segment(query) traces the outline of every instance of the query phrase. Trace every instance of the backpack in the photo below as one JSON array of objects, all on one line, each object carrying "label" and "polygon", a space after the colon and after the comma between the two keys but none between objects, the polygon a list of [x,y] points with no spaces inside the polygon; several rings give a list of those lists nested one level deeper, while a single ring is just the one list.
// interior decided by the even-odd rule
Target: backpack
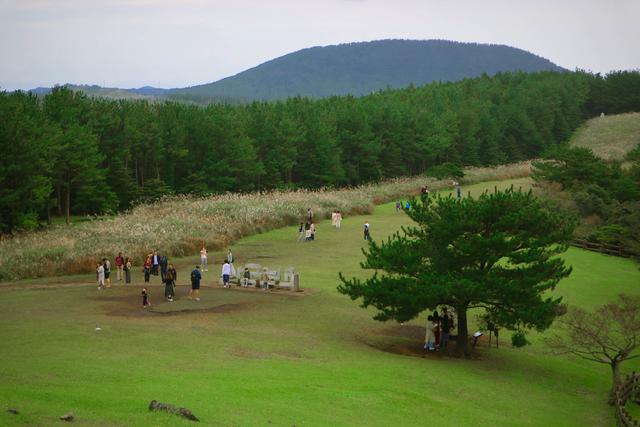
[{"label": "backpack", "polygon": [[195,283],[197,280],[197,274],[196,270],[193,270],[191,273],[191,279],[192,283]]}]

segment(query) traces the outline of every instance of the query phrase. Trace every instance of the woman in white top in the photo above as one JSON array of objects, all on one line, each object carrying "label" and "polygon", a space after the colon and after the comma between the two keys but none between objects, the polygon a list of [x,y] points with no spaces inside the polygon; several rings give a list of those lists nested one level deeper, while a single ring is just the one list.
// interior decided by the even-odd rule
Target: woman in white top
[{"label": "woman in white top", "polygon": [[105,271],[104,267],[102,263],[98,263],[96,269],[97,274],[98,290],[102,290],[104,286],[105,282]]},{"label": "woman in white top", "polygon": [[201,258],[201,270],[204,271],[208,271],[207,266],[207,256],[208,252],[204,246],[203,247],[200,252]]}]

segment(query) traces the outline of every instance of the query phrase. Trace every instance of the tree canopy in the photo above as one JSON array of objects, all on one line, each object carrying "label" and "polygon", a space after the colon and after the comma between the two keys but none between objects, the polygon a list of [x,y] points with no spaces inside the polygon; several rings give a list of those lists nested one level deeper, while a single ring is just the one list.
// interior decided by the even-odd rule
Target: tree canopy
[{"label": "tree canopy", "polygon": [[483,308],[496,324],[511,329],[533,328],[543,330],[549,327],[561,308],[561,297],[555,298],[546,292],[552,290],[561,279],[568,276],[571,270],[558,255],[566,250],[565,241],[571,237],[573,225],[569,219],[547,209],[531,193],[512,190],[485,193],[477,198],[432,197],[425,195],[419,200],[412,200],[410,209],[404,212],[417,224],[402,230],[383,242],[371,242],[365,254],[366,261],[362,263],[362,268],[375,270],[375,274],[367,279],[347,278],[342,277],[338,290],[352,299],[360,299],[363,307],[374,306],[377,310],[375,320],[404,322],[416,317],[425,310],[433,310],[442,305],[454,307],[458,317],[458,350],[468,355],[467,334],[467,311],[472,308]]},{"label": "tree canopy", "polygon": [[[549,148],[564,143],[585,118],[598,113],[601,101],[618,92],[609,89],[609,79],[584,73],[507,73],[448,83],[381,91],[357,98],[348,96],[315,100],[297,97],[273,103],[259,102],[235,106],[219,104],[203,107],[173,102],[119,101],[91,98],[60,86],[41,99],[21,92],[0,92],[0,148],[3,154],[0,164],[0,233],[35,226],[53,210],[56,214],[92,214],[128,209],[135,201],[162,196],[168,192],[208,194],[229,191],[249,191],[299,187],[350,186],[392,177],[421,174],[441,164],[460,166],[489,165],[518,161],[540,155]],[[626,84],[632,90],[640,73],[614,77],[616,91]],[[640,109],[632,96],[619,105],[611,101],[610,109]],[[66,157],[78,156],[71,175]],[[597,103],[589,97],[597,95]]]}]

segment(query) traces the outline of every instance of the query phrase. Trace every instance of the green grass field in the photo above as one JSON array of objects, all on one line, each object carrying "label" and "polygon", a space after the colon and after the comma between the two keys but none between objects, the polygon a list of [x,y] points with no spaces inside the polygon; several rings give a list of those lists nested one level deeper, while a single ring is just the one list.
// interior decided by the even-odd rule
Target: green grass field
[{"label": "green grass field", "polygon": [[[192,423],[172,415],[153,413],[145,409],[152,399],[190,408],[206,426],[505,426],[614,426],[613,411],[605,402],[611,379],[607,366],[575,359],[548,355],[540,335],[531,336],[532,346],[512,350],[506,333],[498,350],[481,341],[471,360],[421,352],[424,317],[403,325],[372,321],[370,312],[336,292],[338,272],[361,275],[362,223],[368,219],[373,238],[379,240],[409,221],[389,204],[378,206],[372,215],[346,218],[340,230],[333,229],[327,220],[319,225],[315,243],[296,243],[297,230],[293,227],[244,238],[231,247],[239,265],[250,261],[273,267],[297,267],[305,293],[269,292],[204,286],[201,302],[182,299],[164,304],[157,277],[151,289],[152,310],[143,311],[139,295],[143,276],[137,268],[131,287],[116,284],[109,290],[97,292],[92,275],[0,284],[0,358],[0,425],[62,425],[56,418],[71,410],[76,416],[75,426],[178,426]],[[631,261],[570,248],[565,257],[575,272],[555,290],[571,303],[588,309],[614,298],[619,293],[639,293],[640,271]],[[187,285],[189,268],[199,259],[178,259],[179,284]],[[465,188],[473,193],[507,183],[485,183]],[[212,265],[205,283],[210,286],[220,267]],[[513,183],[527,189],[531,181],[522,178]],[[640,368],[640,362],[623,366],[625,372]],[[20,415],[7,414],[6,408],[18,408]],[[210,256],[210,264],[223,257],[220,253]],[[188,286],[179,286],[179,295],[185,295]]]}]

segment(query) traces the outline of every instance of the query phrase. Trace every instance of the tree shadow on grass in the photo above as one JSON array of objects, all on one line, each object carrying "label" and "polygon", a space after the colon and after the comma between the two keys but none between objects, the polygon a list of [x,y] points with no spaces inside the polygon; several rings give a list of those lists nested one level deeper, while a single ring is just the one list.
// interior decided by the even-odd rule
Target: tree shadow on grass
[{"label": "tree shadow on grass", "polygon": [[[424,348],[424,328],[416,325],[403,325],[397,324],[384,329],[372,335],[368,335],[360,338],[360,342],[368,346],[377,350],[397,355],[433,359],[453,358],[458,359],[464,359],[465,356],[458,354],[455,339],[450,340],[446,348],[440,348],[435,351],[429,351]],[[483,360],[484,351],[480,348],[476,346],[468,359],[473,360]],[[481,336],[479,343],[485,340]]]}]

